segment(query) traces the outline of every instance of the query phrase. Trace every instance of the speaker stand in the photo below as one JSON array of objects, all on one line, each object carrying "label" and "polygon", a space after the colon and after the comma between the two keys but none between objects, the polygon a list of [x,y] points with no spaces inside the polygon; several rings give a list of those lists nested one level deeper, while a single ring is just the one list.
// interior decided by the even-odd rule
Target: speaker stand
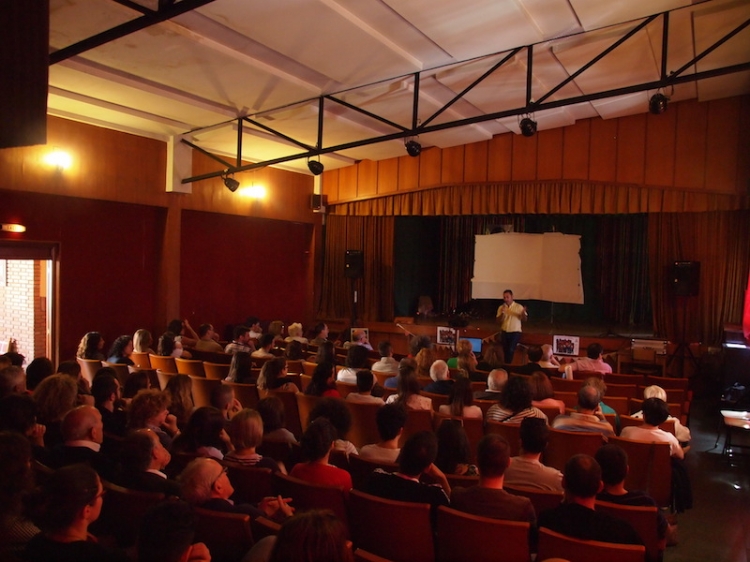
[{"label": "speaker stand", "polygon": [[351,308],[351,320],[350,327],[357,327],[357,317],[358,319],[357,310],[357,306],[358,296],[357,292],[355,288],[355,278],[350,278],[351,286],[352,307]]},{"label": "speaker stand", "polygon": [[686,341],[686,326],[688,297],[677,297],[682,299],[683,304],[682,309],[683,314],[681,339],[674,353],[668,358],[666,366],[668,370],[675,358],[679,358],[680,362],[679,376],[680,378],[684,377],[684,366],[686,359],[692,364],[696,372],[698,371],[698,364],[696,359],[690,348],[689,344]]}]

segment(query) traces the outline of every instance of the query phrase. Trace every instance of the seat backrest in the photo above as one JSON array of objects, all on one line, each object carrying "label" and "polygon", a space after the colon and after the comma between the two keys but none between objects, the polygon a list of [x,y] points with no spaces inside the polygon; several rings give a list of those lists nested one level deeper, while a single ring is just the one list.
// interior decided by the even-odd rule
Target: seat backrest
[{"label": "seat backrest", "polygon": [[373,370],[372,372],[374,376],[376,381],[380,386],[384,386],[386,381],[392,377],[396,376],[394,372],[389,372],[377,371]]},{"label": "seat backrest", "polygon": [[629,402],[630,398],[622,396],[610,396],[607,390],[607,394],[602,401],[608,406],[612,408],[617,414],[621,415],[629,413]]},{"label": "seat backrest", "polygon": [[607,513],[611,515],[627,522],[636,530],[643,542],[646,548],[647,562],[658,562],[665,547],[665,540],[660,540],[658,534],[658,508],[646,506],[630,506],[601,501],[597,500],[595,509],[599,512]]},{"label": "seat backrest", "polygon": [[530,561],[529,540],[530,523],[526,522],[498,520],[466,513],[440,505],[437,516],[437,542],[436,546],[437,562],[452,562],[458,560],[470,560],[474,562],[492,562],[499,559],[498,554],[502,553],[502,561],[507,562],[526,562]]},{"label": "seat backrest", "polygon": [[434,412],[431,410],[415,410],[407,409],[407,419],[400,439],[399,440],[399,446],[402,447],[409,437],[415,433],[422,431],[432,431],[433,427],[432,417]]},{"label": "seat backrest", "polygon": [[103,500],[101,514],[96,525],[96,534],[100,536],[113,536],[119,545],[126,548],[135,544],[140,522],[148,508],[164,499],[164,493],[146,492],[128,489],[108,482],[103,482],[103,486],[107,493]]},{"label": "seat backrest", "polygon": [[320,396],[307,395],[301,392],[296,393],[297,408],[303,434],[309,424],[309,417],[310,413],[317,403],[321,400]]},{"label": "seat backrest", "polygon": [[[623,428],[630,426],[639,426],[644,423],[644,419],[625,415],[622,416],[620,416],[621,428],[625,429]],[[666,421],[659,425],[659,428],[672,434],[675,435],[675,419],[667,419]]]},{"label": "seat backrest", "polygon": [[566,408],[570,408],[575,409],[578,405],[578,396],[577,392],[559,392],[555,391],[554,396],[555,399],[560,400],[564,402]]},{"label": "seat backrest", "polygon": [[398,562],[434,562],[435,554],[429,504],[396,501],[378,497],[356,490],[351,490],[349,499],[352,540],[357,548],[362,548],[379,556]]},{"label": "seat backrest", "polygon": [[205,374],[202,361],[195,359],[189,359],[175,358],[175,363],[177,367],[177,373],[198,377],[205,377]]},{"label": "seat backrest", "polygon": [[562,471],[566,462],[571,456],[581,453],[587,454],[593,456],[604,442],[603,434],[592,432],[572,431],[550,428],[548,445],[544,452],[544,464],[558,469]]},{"label": "seat backrest", "polygon": [[124,388],[126,382],[130,375],[130,371],[127,364],[111,363],[103,360],[102,365],[114,369],[121,386]]},{"label": "seat backrest", "polygon": [[607,388],[605,400],[607,400],[612,397],[619,397],[636,398],[639,394],[639,387],[635,384],[623,384],[611,383],[607,380],[606,385]]},{"label": "seat backrest", "polygon": [[207,379],[201,376],[195,376],[189,375],[192,383],[192,394],[195,407],[198,408],[211,405],[211,395],[214,389],[222,385],[222,381],[219,380]]},{"label": "seat backrest", "polygon": [[550,377],[551,384],[555,393],[562,392],[576,392],[580,389],[582,384],[580,380],[570,379],[564,379],[557,376],[555,377]]},{"label": "seat backrest", "polygon": [[563,499],[563,493],[554,491],[518,486],[513,487],[505,486],[504,489],[510,493],[517,495],[526,497],[530,499],[537,515],[543,511],[559,506]]},{"label": "seat backrest", "polygon": [[446,405],[449,403],[449,399],[448,395],[446,395],[429,392],[423,390],[419,392],[421,395],[429,397],[432,401],[433,409],[436,413],[441,405]]},{"label": "seat backrest", "polygon": [[543,527],[539,529],[538,560],[545,560],[549,558],[559,558],[574,561],[638,562],[643,562],[645,558],[645,546],[636,545],[625,545],[595,541],[585,541],[563,535]]},{"label": "seat backrest", "polygon": [[170,356],[162,356],[151,354],[149,354],[149,360],[152,367],[158,370],[161,370],[168,373],[178,373],[176,364],[174,358]]},{"label": "seat backrest", "polygon": [[167,384],[172,377],[177,376],[178,373],[174,372],[165,372],[157,368],[156,373],[159,384],[161,390],[165,390]]},{"label": "seat backrest", "polygon": [[151,366],[148,352],[135,352],[135,351],[131,353],[130,358],[137,367],[149,369],[151,368]]},{"label": "seat backrest", "polygon": [[346,400],[346,404],[352,416],[352,425],[347,437],[358,449],[365,445],[380,442],[380,437],[376,421],[376,416],[377,412],[383,405],[375,403],[363,403]]},{"label": "seat backrest", "polygon": [[349,519],[346,494],[341,488],[310,483],[288,475],[278,472],[273,474],[273,482],[276,493],[286,497],[293,497],[293,505],[297,511],[307,511],[313,509],[330,509],[343,523],[349,529]]},{"label": "seat backrest", "polygon": [[102,361],[98,360],[90,360],[79,358],[76,359],[81,368],[81,375],[91,384],[97,371],[102,367]]},{"label": "seat backrest", "polygon": [[304,372],[303,365],[304,362],[301,360],[291,360],[287,359],[286,363],[288,374],[300,374]]},{"label": "seat backrest", "polygon": [[227,562],[239,562],[253,545],[254,541],[250,525],[250,516],[246,514],[222,512],[199,508],[194,508],[196,519],[196,525],[195,542],[203,542],[209,549],[212,561]]},{"label": "seat backrest", "polygon": [[203,361],[203,368],[206,378],[220,380],[224,380],[228,376],[230,369],[230,365],[217,363],[207,362]]},{"label": "seat backrest", "polygon": [[547,416],[548,424],[551,425],[553,421],[557,416],[561,414],[559,408],[556,406],[542,406],[538,408],[540,410]]},{"label": "seat backrest", "polygon": [[267,394],[277,397],[282,403],[284,407],[286,424],[286,428],[298,439],[302,436],[302,427],[300,419],[300,415],[297,404],[296,393],[293,391],[271,390],[266,392]]},{"label": "seat backrest", "polygon": [[520,423],[506,423],[494,421],[487,421],[485,425],[485,433],[488,434],[493,433],[498,434],[504,437],[510,446],[510,452],[511,456],[518,456],[520,451]]},{"label": "seat backrest", "polygon": [[609,437],[609,443],[618,445],[625,450],[628,456],[629,471],[625,481],[626,488],[645,491],[655,500],[660,507],[666,507],[670,505],[672,476],[670,449],[669,443],[650,443],[632,440],[619,437]]},{"label": "seat backrest", "polygon": [[607,374],[605,380],[607,384],[611,383],[618,384],[633,384],[641,388],[644,384],[646,379],[643,374],[631,374],[613,373],[611,374]]},{"label": "seat backrest", "polygon": [[395,463],[386,463],[373,461],[364,459],[359,455],[349,455],[349,471],[352,477],[353,485],[355,489],[363,490],[371,473],[377,468],[379,468],[387,472],[396,472],[399,466]]},{"label": "seat backrest", "polygon": [[471,454],[470,460],[471,464],[476,462],[476,454],[478,443],[484,435],[484,420],[480,418],[469,418],[458,416],[453,416],[437,412],[433,414],[433,421],[435,432],[445,420],[455,420],[462,425],[467,436],[469,442]]},{"label": "seat backrest", "polygon": [[232,382],[226,382],[222,382],[234,389],[235,398],[242,404],[243,408],[255,408],[259,400],[257,388],[255,384],[247,384]]},{"label": "seat backrest", "polygon": [[352,392],[357,392],[358,390],[356,384],[348,383],[340,381],[336,381],[335,384],[336,388],[341,396],[344,400],[348,394]]},{"label": "seat backrest", "polygon": [[359,548],[354,551],[353,558],[355,562],[392,562],[392,561],[377,555],[369,552],[361,548]]},{"label": "seat backrest", "polygon": [[235,490],[235,497],[238,503],[259,503],[262,499],[273,495],[272,472],[270,468],[250,467],[245,467],[228,463],[223,463],[227,468],[227,474]]},{"label": "seat backrest", "polygon": [[[670,416],[680,419],[682,415],[682,409],[683,405],[678,403],[669,403],[667,404]],[[639,399],[635,399],[631,398],[629,401],[629,409],[631,413],[643,410],[642,409],[643,400]]]},{"label": "seat backrest", "polygon": [[312,380],[312,376],[304,374],[300,374],[300,387],[299,385],[300,390],[304,393],[307,389]]},{"label": "seat backrest", "polygon": [[312,377],[316,367],[317,367],[317,363],[309,361],[303,361],[302,366],[302,374]]}]

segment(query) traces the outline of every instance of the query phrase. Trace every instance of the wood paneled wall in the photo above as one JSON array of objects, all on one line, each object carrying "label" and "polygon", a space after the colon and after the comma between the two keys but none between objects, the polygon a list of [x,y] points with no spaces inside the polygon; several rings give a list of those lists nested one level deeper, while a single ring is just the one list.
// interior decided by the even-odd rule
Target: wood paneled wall
[{"label": "wood paneled wall", "polygon": [[700,103],[694,100],[670,104],[667,112],[661,115],[642,114],[607,120],[596,118],[583,120],[566,127],[542,131],[530,138],[508,133],[487,141],[443,149],[426,148],[417,159],[407,156],[376,162],[367,161],[345,168],[324,172],[322,186],[330,204],[440,186],[495,182],[567,180],[585,180],[733,194],[747,194],[750,180],[750,96],[743,96]]}]

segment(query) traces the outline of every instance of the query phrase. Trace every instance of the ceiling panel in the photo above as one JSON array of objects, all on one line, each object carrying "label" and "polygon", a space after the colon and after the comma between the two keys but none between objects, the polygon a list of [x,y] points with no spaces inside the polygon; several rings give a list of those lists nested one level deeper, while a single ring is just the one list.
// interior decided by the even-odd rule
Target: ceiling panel
[{"label": "ceiling panel", "polygon": [[569,0],[585,30],[591,30],[648,16],[670,10],[691,5],[693,0],[637,0],[615,1],[589,0]]}]

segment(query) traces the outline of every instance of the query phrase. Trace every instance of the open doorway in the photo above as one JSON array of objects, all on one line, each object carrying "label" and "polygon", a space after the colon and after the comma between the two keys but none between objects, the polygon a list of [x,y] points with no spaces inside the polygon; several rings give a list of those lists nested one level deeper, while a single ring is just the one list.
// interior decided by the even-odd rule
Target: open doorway
[{"label": "open doorway", "polygon": [[44,356],[50,358],[54,365],[58,363],[55,326],[57,245],[29,243],[10,241],[0,241],[0,354],[8,351],[11,340],[15,340],[18,353],[24,355],[27,364],[36,357]]}]

